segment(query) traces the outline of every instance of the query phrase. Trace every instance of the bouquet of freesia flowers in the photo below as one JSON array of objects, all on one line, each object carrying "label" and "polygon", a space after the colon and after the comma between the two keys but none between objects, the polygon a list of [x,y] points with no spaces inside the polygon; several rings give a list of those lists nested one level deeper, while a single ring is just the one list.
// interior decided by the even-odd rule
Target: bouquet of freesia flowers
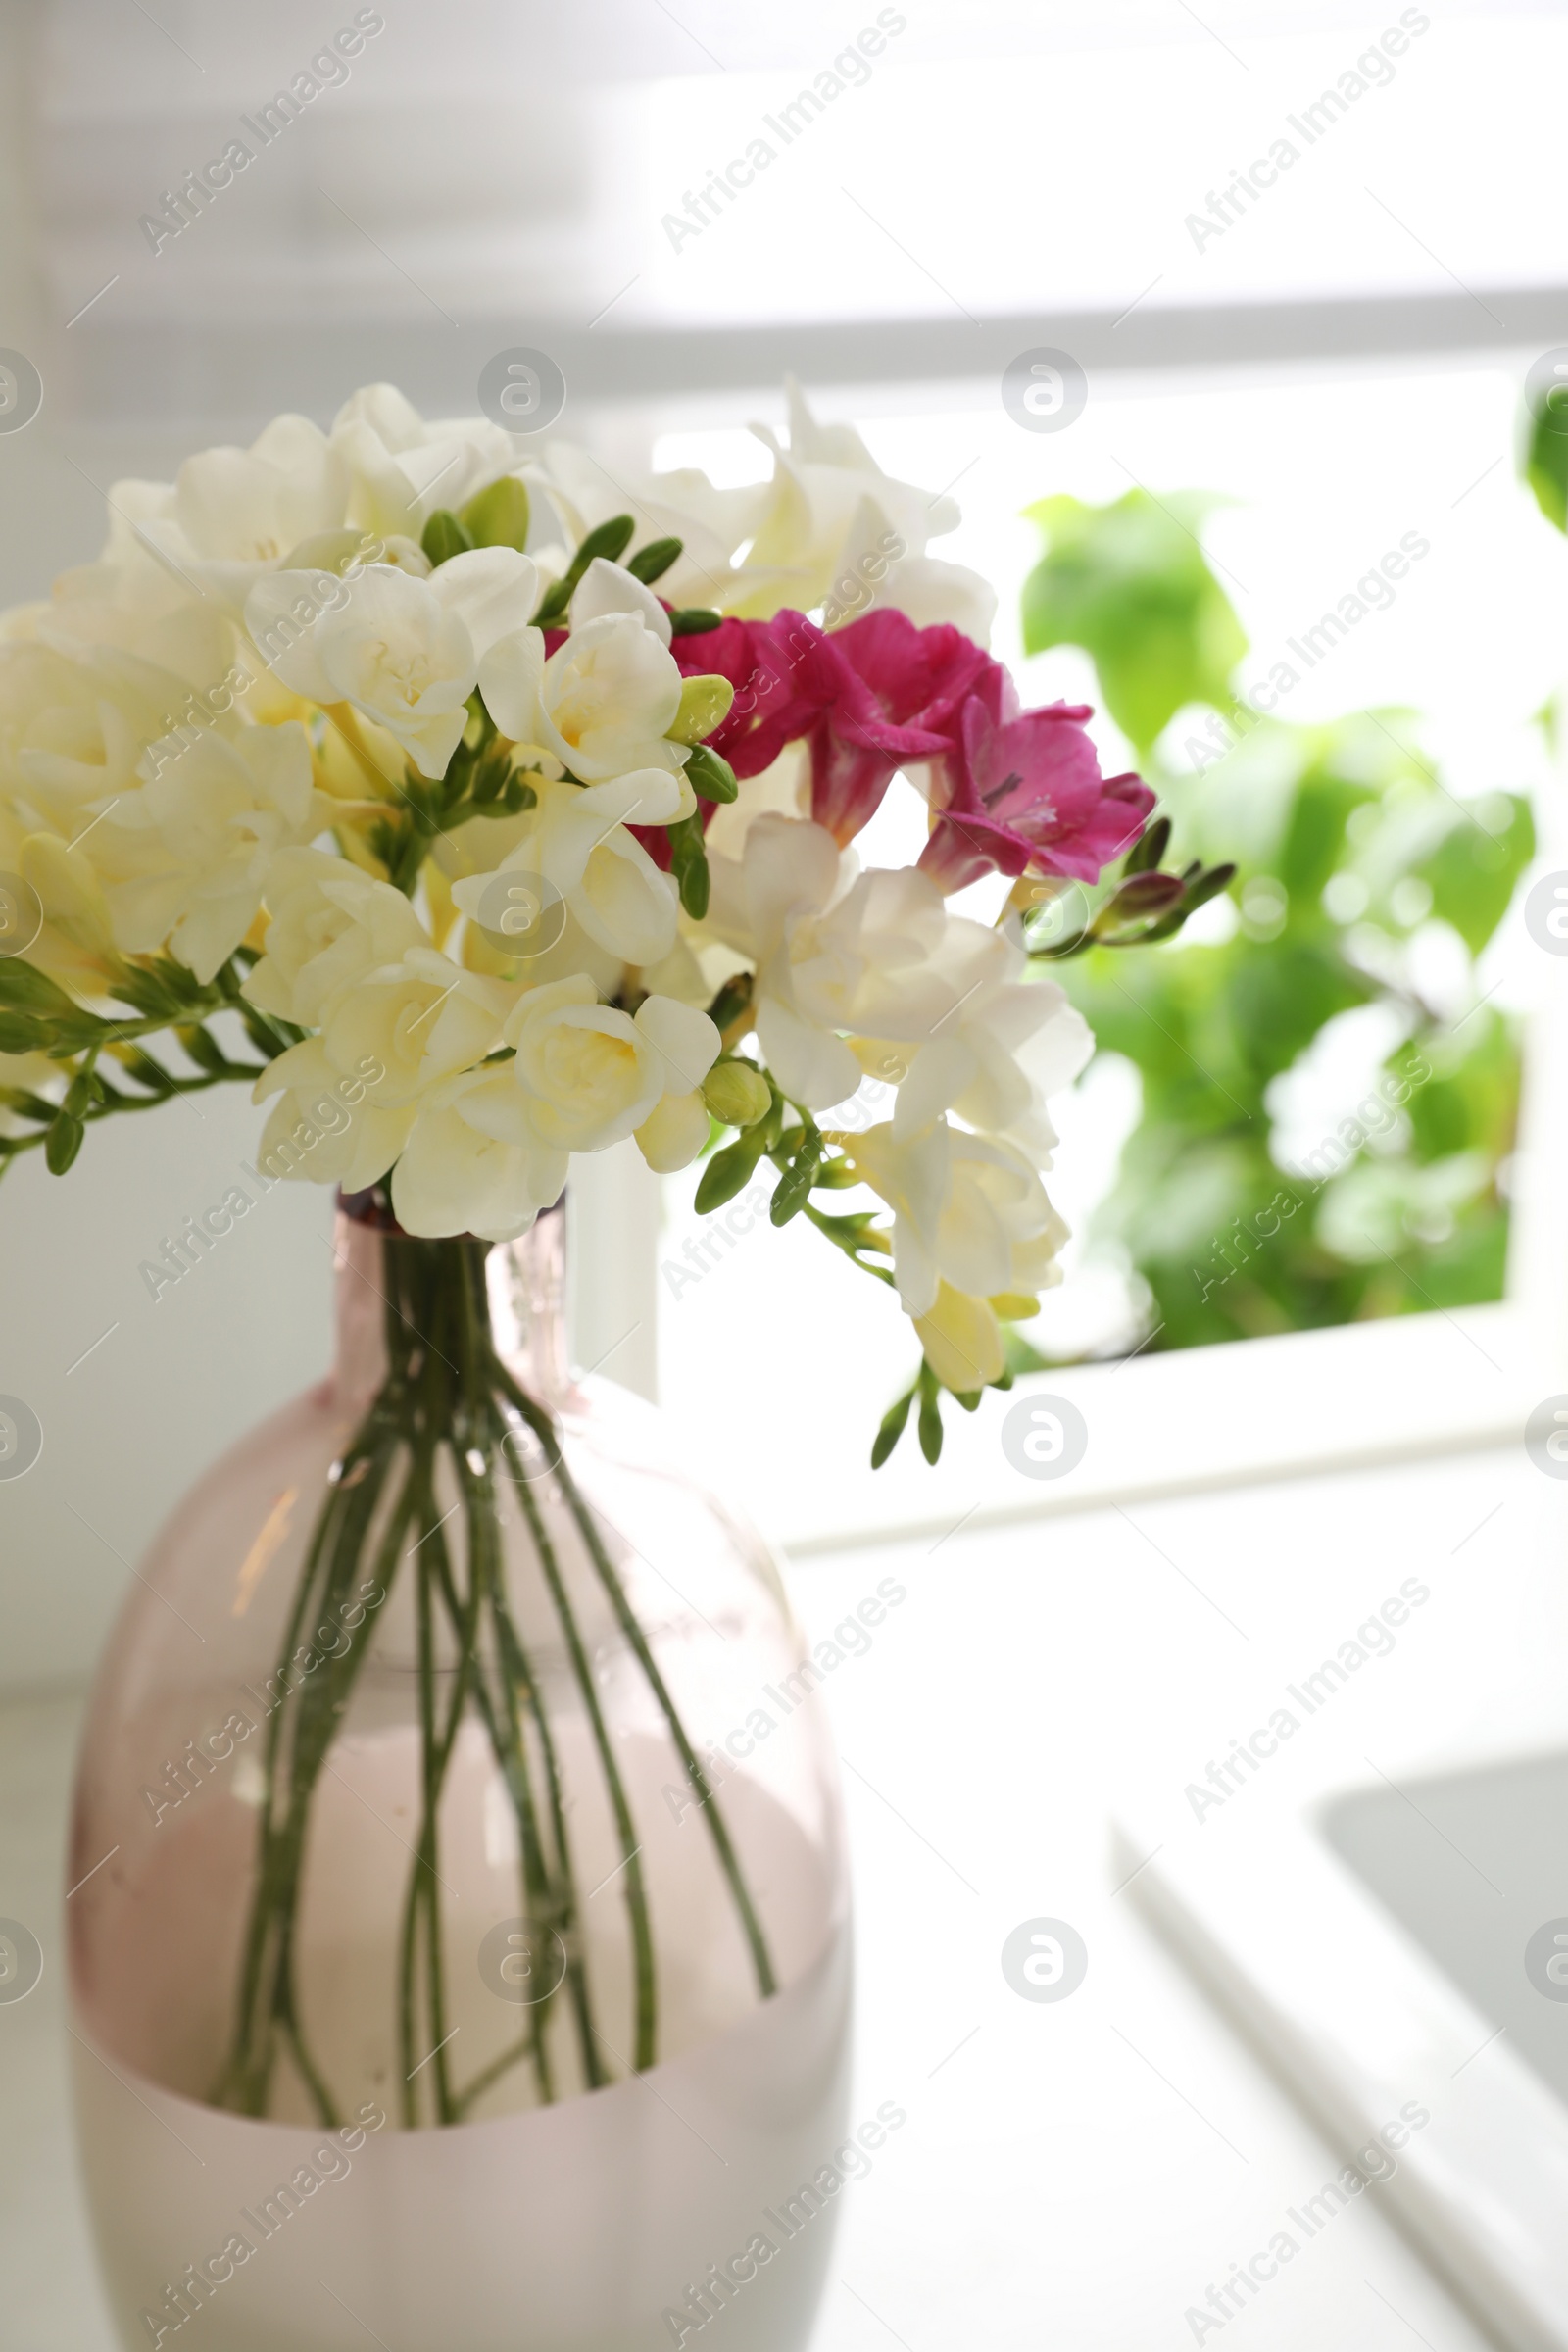
[{"label": "bouquet of freesia flowers", "polygon": [[[513,1238],[563,1194],[572,1158],[633,1136],[653,1169],[676,1171],[710,1151],[698,1205],[715,1207],[772,1163],[774,1223],[803,1215],[852,1260],[892,1287],[919,1336],[923,1367],[877,1441],[882,1459],[920,1396],[922,1444],[940,1444],[939,1388],[967,1399],[1009,1376],[1006,1325],[1034,1313],[1066,1234],[1041,1183],[1055,1141],[1045,1103],[1086,1061],[1090,1033],[1041,963],[1088,940],[1166,937],[1226,875],[1152,871],[1165,837],[1135,775],[1102,779],[1081,706],[1024,710],[984,642],[993,600],[978,578],[924,552],[956,510],[883,475],[850,428],[817,426],[792,388],[790,438],[764,486],[723,493],[690,471],[621,485],[580,449],[532,445],[482,419],[428,424],[388,385],[351,398],[327,434],[296,415],[275,418],[252,447],[195,455],[173,484],[119,483],[104,557],[6,619],[0,654],[0,1167],[34,1146],[60,1174],[100,1119],[232,1079],[271,1105],[259,1156],[274,1172],[384,1197],[409,1236]],[[911,866],[861,869],[852,846],[901,773],[929,808],[926,844]],[[1125,857],[1129,868],[1091,923],[1041,925],[1054,898]],[[1012,880],[995,922],[952,912],[950,894],[993,872]],[[891,1116],[871,1126],[849,1109],[864,1075],[895,1088]],[[819,1195],[857,1190],[873,1204],[823,1208]]]},{"label": "bouquet of freesia flowers", "polygon": [[[234,1080],[271,1105],[258,1155],[270,1174],[335,1184],[385,1314],[375,1347],[199,1489],[153,1578],[225,1595],[207,1660],[234,1738],[260,1732],[227,1815],[239,1841],[222,1901],[205,1891],[217,1830],[174,1911],[143,1900],[136,1919],[231,1923],[209,1976],[221,1998],[179,2083],[241,2114],[341,2116],[350,2082],[394,2088],[406,2126],[599,2086],[780,1989],[799,1942],[762,1782],[727,1786],[743,1744],[703,1752],[746,1689],[807,1673],[770,1569],[722,1515],[597,1451],[552,1343],[510,1351],[490,1311],[508,1273],[540,1281],[559,1227],[500,1252],[562,1198],[573,1157],[632,1138],[656,1171],[707,1159],[698,1205],[715,1207],[771,1165],[773,1223],[800,1217],[896,1296],[919,1335],[921,1366],[875,1440],[882,1460],[910,1417],[934,1459],[943,1390],[969,1405],[1025,1360],[1010,1330],[1055,1277],[1064,1231],[1041,1182],[1055,1142],[1046,1102],[1085,1062],[1090,1034],[1042,964],[1088,942],[1167,937],[1229,870],[1157,871],[1168,831],[1136,776],[1102,779],[1081,707],[1025,711],[983,643],[991,601],[981,581],[925,552],[955,510],[882,475],[854,432],[816,427],[798,398],[768,484],[727,493],[686,472],[621,485],[580,450],[532,446],[482,420],[427,425],[384,385],[356,394],[327,434],[298,416],[186,463],[174,484],[118,484],[104,557],[5,621],[0,649],[0,1166],[35,1147],[64,1174],[98,1121]],[[334,1754],[384,1786],[404,1886],[372,1934],[334,1881]],[[153,1764],[136,1821],[114,1812],[113,1864],[76,1910],[80,1982],[95,1983],[94,1934],[121,1976],[121,1889],[138,1882],[180,1774]],[[155,1694],[185,1690],[136,1613],[104,1710],[114,1761],[88,1780],[122,1805],[126,1755],[161,1738]],[[468,1956],[482,1930],[560,1967],[529,1995],[525,2031],[488,2054]],[[852,847],[902,772],[929,814],[914,863],[861,868]],[[464,1856],[506,1852],[511,1822],[518,1920],[494,1925],[491,1881],[466,1892]],[[711,1880],[662,1844],[671,1793],[704,1822]],[[713,1620],[668,1595],[694,1576],[730,1624],[721,1667],[684,1638]],[[622,1518],[651,1493],[679,1577],[651,1569]],[[374,2034],[332,2024],[340,1982],[379,2004]],[[951,895],[992,875],[988,922],[952,911]],[[730,1990],[696,2000],[712,1948],[729,1951]],[[891,1115],[867,1122],[863,1078],[892,1091]]]}]

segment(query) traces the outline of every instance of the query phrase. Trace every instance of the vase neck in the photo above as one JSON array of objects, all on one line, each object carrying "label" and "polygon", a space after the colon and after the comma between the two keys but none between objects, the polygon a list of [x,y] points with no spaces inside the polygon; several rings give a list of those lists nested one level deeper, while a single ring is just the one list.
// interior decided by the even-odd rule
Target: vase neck
[{"label": "vase neck", "polygon": [[493,1348],[539,1402],[554,1412],[570,1387],[565,1341],[565,1218],[564,1204],[542,1214],[527,1233],[511,1243],[488,1245],[468,1239],[418,1241],[339,1209],[335,1232],[335,1385],[343,1402],[356,1411],[365,1408],[395,1367],[430,1345],[456,1367],[476,1348]]}]

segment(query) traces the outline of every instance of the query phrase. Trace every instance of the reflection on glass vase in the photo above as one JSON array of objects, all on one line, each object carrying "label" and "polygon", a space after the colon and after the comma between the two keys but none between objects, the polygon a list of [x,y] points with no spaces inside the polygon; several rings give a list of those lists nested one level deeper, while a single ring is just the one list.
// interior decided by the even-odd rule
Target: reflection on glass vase
[{"label": "reflection on glass vase", "polygon": [[776,2221],[844,2136],[849,2027],[849,1915],[842,1827],[831,1752],[777,1571],[758,1538],[677,1466],[660,1417],[620,1389],[569,1379],[563,1345],[564,1215],[551,1212],[517,1245],[411,1241],[370,1195],[347,1203],[338,1225],[338,1362],[327,1381],[260,1428],[201,1480],[157,1542],[114,1633],[89,1713],[74,1817],[70,1925],[78,2128],[101,2259],[124,2344],[208,2343],[215,2352],[634,2352],[723,2317],[730,2352],[795,2352],[808,2337],[834,2223],[820,2196],[803,2227]]}]

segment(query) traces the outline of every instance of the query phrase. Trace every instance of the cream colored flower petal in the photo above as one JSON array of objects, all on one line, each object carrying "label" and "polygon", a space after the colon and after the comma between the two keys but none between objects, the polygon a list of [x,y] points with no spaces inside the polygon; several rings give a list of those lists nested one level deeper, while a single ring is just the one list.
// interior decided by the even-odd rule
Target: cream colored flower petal
[{"label": "cream colored flower petal", "polygon": [[261,1103],[279,1092],[310,1085],[329,1083],[339,1074],[327,1055],[322,1040],[316,1037],[303,1040],[288,1048],[270,1062],[256,1081],[251,1098],[253,1103]]},{"label": "cream colored flower petal", "polygon": [[368,427],[391,454],[417,445],[424,437],[426,429],[422,417],[399,387],[389,382],[379,381],[357,389],[343,404],[333,419],[333,435],[353,425]]},{"label": "cream colored flower petal", "polygon": [[764,956],[781,935],[787,915],[826,907],[838,888],[844,868],[843,855],[825,827],[767,813],[758,818],[747,835],[744,859],[744,887],[753,941],[758,953]]},{"label": "cream colored flower petal", "polygon": [[917,1049],[898,1092],[892,1124],[895,1141],[904,1143],[955,1105],[974,1076],[978,1060],[972,1047],[962,1038],[929,1040]]},{"label": "cream colored flower petal", "polygon": [[556,805],[561,812],[598,830],[611,823],[659,824],[672,822],[690,813],[694,799],[682,776],[660,767],[643,767],[577,791],[571,800],[558,795]]},{"label": "cream colored flower petal", "polygon": [[667,1093],[634,1134],[645,1162],[657,1173],[673,1173],[691,1164],[705,1148],[710,1129],[710,1116],[700,1092],[681,1095]]},{"label": "cream colored flower petal", "polygon": [[462,620],[480,661],[500,639],[525,629],[538,603],[538,569],[529,558],[509,547],[498,546],[466,551],[442,564],[430,574],[429,587],[438,600]]},{"label": "cream colored flower petal", "polygon": [[970,1394],[998,1378],[1004,1370],[1004,1360],[998,1318],[986,1298],[965,1295],[944,1282],[930,1312],[915,1318],[915,1327],[926,1358],[941,1383],[956,1394]]},{"label": "cream colored flower petal", "polygon": [[580,991],[567,982],[531,991],[509,1019],[506,1032],[515,1043],[514,1076],[524,1097],[530,1125],[542,1144],[570,1151],[600,1150],[633,1132],[649,1115],[663,1092],[662,1058],[622,1010],[583,1000]]},{"label": "cream colored flower petal", "polygon": [[496,638],[480,656],[477,682],[486,707],[499,731],[514,742],[532,743],[537,740],[540,726],[540,688],[546,658],[543,632],[530,626]]},{"label": "cream colored flower petal", "polygon": [[245,600],[245,625],[270,670],[292,692],[320,703],[336,699],[335,690],[322,664],[315,631],[319,617],[347,593],[337,575],[319,570],[276,571],[260,578]]},{"label": "cream colored flower petal", "polygon": [[999,603],[996,592],[985,578],[967,567],[926,556],[910,556],[891,564],[863,609],[890,607],[903,612],[920,628],[947,623],[960,629],[980,646],[988,646]]},{"label": "cream colored flower petal", "polygon": [[834,1034],[810,1026],[778,997],[769,995],[759,1000],[756,1024],[766,1061],[788,1097],[812,1108],[825,1109],[855,1094],[861,1073],[850,1046]]},{"label": "cream colored flower petal", "polygon": [[467,714],[462,709],[448,712],[439,712],[401,727],[397,731],[420,775],[432,780],[444,777],[465,729]]},{"label": "cream colored flower petal", "polygon": [[719,1032],[708,1014],[671,998],[650,995],[634,1016],[638,1028],[664,1059],[664,1084],[668,1093],[684,1095],[700,1088],[722,1048]]},{"label": "cream colored flower petal", "polygon": [[587,935],[630,965],[657,963],[672,950],[677,937],[678,893],[671,877],[662,871],[637,840],[618,829],[594,845],[574,886],[566,894],[571,910]]},{"label": "cream colored flower petal", "polygon": [[636,617],[667,648],[672,636],[670,616],[653,590],[620,565],[597,557],[587,567],[573,595],[570,617],[573,632],[603,615],[621,612]]},{"label": "cream colored flower petal", "polygon": [[[466,1091],[461,1083],[421,1108],[392,1177],[393,1209],[406,1231],[424,1238],[444,1238],[470,1231],[488,1239],[510,1239],[528,1228],[539,1208],[558,1196],[565,1175],[564,1156],[495,1139],[465,1117]],[[474,1092],[489,1092],[495,1082],[481,1079]]]},{"label": "cream colored flower petal", "polygon": [[689,748],[667,742],[667,731],[678,711],[682,680],[672,657],[639,618],[613,612],[583,624],[547,661],[541,685],[539,738],[575,776],[592,783],[619,777],[634,769],[657,767],[671,773],[685,762]]}]

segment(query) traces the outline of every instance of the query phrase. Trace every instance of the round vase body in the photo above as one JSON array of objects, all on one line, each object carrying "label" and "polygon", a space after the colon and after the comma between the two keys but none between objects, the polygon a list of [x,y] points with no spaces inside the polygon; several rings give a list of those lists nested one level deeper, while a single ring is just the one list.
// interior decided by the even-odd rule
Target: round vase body
[{"label": "round vase body", "polygon": [[833,2230],[849,2059],[850,1930],[842,1816],[816,1681],[770,1557],[756,1535],[680,1467],[659,1415],[620,1389],[564,1376],[560,1340],[561,1217],[514,1246],[420,1245],[339,1220],[339,1360],[330,1378],[256,1431],[201,1480],[151,1549],[110,1642],[88,1716],[73,1826],[69,1931],[78,2135],[102,2265],[124,2345],[205,2341],[216,2352],[342,2352],[377,2339],[391,2352],[653,2352],[721,2314],[732,2352],[796,2352],[808,2338]]}]

